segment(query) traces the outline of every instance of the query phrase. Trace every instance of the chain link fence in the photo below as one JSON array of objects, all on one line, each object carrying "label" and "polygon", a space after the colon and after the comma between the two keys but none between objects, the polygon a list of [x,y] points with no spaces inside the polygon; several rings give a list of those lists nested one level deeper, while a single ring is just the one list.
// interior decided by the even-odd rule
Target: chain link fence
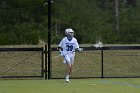
[{"label": "chain link fence", "polygon": [[0,48],[0,78],[16,78],[20,77],[21,78],[32,78],[30,77],[37,78],[44,78],[44,61],[43,48]]}]

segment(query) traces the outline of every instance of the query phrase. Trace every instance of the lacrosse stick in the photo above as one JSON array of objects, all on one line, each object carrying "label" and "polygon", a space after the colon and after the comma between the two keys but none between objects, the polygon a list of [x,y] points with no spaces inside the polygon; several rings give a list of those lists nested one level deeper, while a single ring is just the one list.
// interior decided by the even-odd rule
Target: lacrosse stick
[{"label": "lacrosse stick", "polygon": [[102,48],[103,47],[103,43],[101,42],[99,42],[93,45],[95,48]]}]

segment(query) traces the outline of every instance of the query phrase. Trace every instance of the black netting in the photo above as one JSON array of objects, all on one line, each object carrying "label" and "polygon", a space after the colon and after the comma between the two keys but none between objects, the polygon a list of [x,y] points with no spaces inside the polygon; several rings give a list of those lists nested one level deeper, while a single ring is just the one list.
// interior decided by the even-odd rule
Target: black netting
[{"label": "black netting", "polygon": [[133,77],[140,76],[140,72],[139,74],[140,68],[140,50],[106,50],[108,51],[104,51],[104,76],[107,77]]},{"label": "black netting", "polygon": [[[104,77],[140,77],[140,72],[139,74],[140,66],[140,53],[139,46],[135,47],[127,46],[121,47],[123,46],[115,46],[113,47],[102,47],[104,48],[97,50],[99,49],[89,47],[85,47],[85,50],[82,52],[76,52],[75,62],[73,67],[73,71],[71,77],[72,78],[86,78],[99,77],[103,78]],[[63,58],[57,54],[59,53],[54,51],[52,53],[51,73],[51,78],[64,78],[66,73],[66,66],[67,65],[63,64]],[[136,50],[137,49],[139,50]]]},{"label": "black netting", "polygon": [[[75,61],[74,63],[72,75],[71,77],[75,78],[88,77],[100,77],[101,75],[101,51],[85,51],[80,53],[76,53]],[[53,52],[52,61],[52,78],[64,78],[66,70],[66,66],[67,65],[63,64],[63,59],[60,55],[59,57],[58,54],[59,53]]]},{"label": "black netting", "polygon": [[42,52],[43,51],[1,51],[0,54],[0,76],[1,78],[8,77],[42,77],[43,62],[42,55],[43,57]]}]

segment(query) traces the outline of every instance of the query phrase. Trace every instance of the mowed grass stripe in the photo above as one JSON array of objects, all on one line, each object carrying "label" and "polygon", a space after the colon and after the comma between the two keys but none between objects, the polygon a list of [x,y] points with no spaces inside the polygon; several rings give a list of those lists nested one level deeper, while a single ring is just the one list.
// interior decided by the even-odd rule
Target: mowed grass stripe
[{"label": "mowed grass stripe", "polygon": [[[64,83],[64,80],[62,79],[44,80],[0,80],[0,93],[139,93],[140,88],[137,87],[140,86],[140,79],[136,79],[132,78],[130,79],[72,79],[70,83]],[[129,86],[131,85],[136,85],[134,86]]]}]

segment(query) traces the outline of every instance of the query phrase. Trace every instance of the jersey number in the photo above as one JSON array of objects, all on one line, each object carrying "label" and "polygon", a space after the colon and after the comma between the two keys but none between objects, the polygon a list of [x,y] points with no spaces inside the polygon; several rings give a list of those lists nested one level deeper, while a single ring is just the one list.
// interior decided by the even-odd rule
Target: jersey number
[{"label": "jersey number", "polygon": [[73,49],[73,45],[66,45],[67,49],[65,50],[69,51],[72,51]]}]

